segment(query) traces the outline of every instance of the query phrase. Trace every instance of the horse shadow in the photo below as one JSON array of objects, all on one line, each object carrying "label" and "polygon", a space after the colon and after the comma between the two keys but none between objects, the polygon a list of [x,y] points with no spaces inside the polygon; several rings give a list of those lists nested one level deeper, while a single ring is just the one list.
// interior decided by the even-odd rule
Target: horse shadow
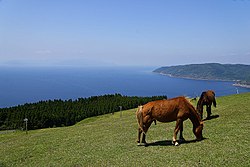
[{"label": "horse shadow", "polygon": [[[163,140],[161,141],[157,141],[150,143],[146,143],[148,144],[144,146],[146,147],[151,146],[174,146],[172,142],[172,140]],[[199,142],[199,140],[198,142],[195,138],[194,140],[190,140],[180,141],[178,139],[179,144],[181,145],[183,144],[187,144]],[[208,138],[204,138],[200,141],[207,139]]]},{"label": "horse shadow", "polygon": [[205,121],[215,119],[219,117],[219,115],[212,115],[208,118],[206,118],[201,121]]}]

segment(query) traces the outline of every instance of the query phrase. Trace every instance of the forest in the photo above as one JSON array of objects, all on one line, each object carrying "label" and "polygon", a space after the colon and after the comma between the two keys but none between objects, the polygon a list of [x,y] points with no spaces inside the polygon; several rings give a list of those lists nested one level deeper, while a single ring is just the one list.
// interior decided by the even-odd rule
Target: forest
[{"label": "forest", "polygon": [[141,105],[153,100],[163,99],[167,97],[165,96],[139,97],[135,96],[124,96],[120,94],[109,94],[111,95],[94,96],[86,98],[79,98],[75,100],[70,99],[68,100],[64,100],[58,99],[54,100],[40,101],[36,103],[25,103],[27,104],[6,108],[0,108],[0,130],[21,129],[25,129],[25,124],[24,119],[27,118],[28,120],[28,129],[37,129],[53,127],[57,127],[70,126],[86,118],[116,112],[121,110],[119,109],[125,110],[138,107],[138,105]]}]

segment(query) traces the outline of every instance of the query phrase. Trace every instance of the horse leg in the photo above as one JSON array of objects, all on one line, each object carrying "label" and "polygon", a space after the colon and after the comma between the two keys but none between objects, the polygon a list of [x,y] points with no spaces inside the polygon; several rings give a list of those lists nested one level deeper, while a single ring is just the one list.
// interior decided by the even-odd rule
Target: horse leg
[{"label": "horse leg", "polygon": [[180,126],[180,134],[179,138],[180,142],[184,142],[185,140],[183,136],[183,121],[181,121]]},{"label": "horse leg", "polygon": [[209,119],[211,116],[211,105],[207,105],[207,118]]},{"label": "horse leg", "polygon": [[142,145],[146,145],[147,144],[146,141],[146,135],[147,134],[143,133],[142,140]]},{"label": "horse leg", "polygon": [[[146,135],[144,132],[143,134],[142,131],[139,127],[138,132],[138,136],[137,145],[146,145],[146,141],[145,138],[146,140]],[[141,142],[143,143],[140,143],[141,133],[142,133],[142,140]]]},{"label": "horse leg", "polygon": [[181,122],[179,118],[178,120],[177,118],[176,125],[173,136],[173,143],[176,147],[177,146],[180,144],[176,141],[178,132],[180,130],[180,126]]},{"label": "horse leg", "polygon": [[146,140],[146,133],[151,125],[153,121],[152,119],[150,122],[149,120],[149,122],[145,124],[145,128],[143,134],[142,135],[142,139],[141,144],[146,146],[147,145]]},{"label": "horse leg", "polygon": [[[141,128],[138,128],[138,137],[137,144],[138,146],[145,145],[146,145],[146,139],[145,141],[146,137],[146,135],[147,134],[143,133],[142,140],[143,141],[140,140],[142,131]],[[139,142],[141,141],[142,143]]]},{"label": "horse leg", "polygon": [[141,128],[138,128],[138,137],[137,141],[138,145],[140,144],[140,140],[142,131]]}]

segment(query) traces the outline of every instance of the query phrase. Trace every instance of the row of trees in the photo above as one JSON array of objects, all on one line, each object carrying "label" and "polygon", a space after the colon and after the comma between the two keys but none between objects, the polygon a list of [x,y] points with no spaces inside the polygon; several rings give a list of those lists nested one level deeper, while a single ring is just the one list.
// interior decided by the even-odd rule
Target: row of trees
[{"label": "row of trees", "polygon": [[4,108],[0,109],[0,130],[15,129],[22,129],[24,126],[24,118],[28,118],[28,129],[38,129],[52,127],[57,127],[74,125],[77,122],[89,117],[115,112],[120,110],[119,106],[121,106],[124,110],[137,107],[139,105],[141,105],[153,100],[162,99],[166,97],[162,96],[145,97],[129,96],[123,96],[120,94],[115,94],[113,95],[94,96],[87,98],[79,98],[75,100],[69,99],[71,100],[52,100],[42,101],[35,103],[26,104],[8,108]]}]

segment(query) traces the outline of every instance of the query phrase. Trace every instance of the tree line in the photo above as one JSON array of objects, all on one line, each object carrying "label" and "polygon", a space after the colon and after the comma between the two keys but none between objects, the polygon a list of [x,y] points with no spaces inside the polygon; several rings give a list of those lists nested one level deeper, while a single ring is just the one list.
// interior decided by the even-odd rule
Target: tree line
[{"label": "tree line", "polygon": [[165,96],[140,97],[136,96],[124,96],[120,94],[114,94],[110,95],[94,96],[86,98],[79,98],[75,100],[70,99],[68,100],[63,100],[59,99],[53,100],[40,101],[36,103],[27,103],[23,105],[19,105],[14,107],[4,108],[0,108],[0,130],[19,129],[24,128],[24,119],[27,118],[28,120],[28,129],[37,129],[53,127],[58,127],[74,125],[76,123],[86,118],[105,114],[109,113],[113,113],[119,111],[121,105],[123,110],[135,108],[139,105],[141,105],[153,100],[156,100],[166,98]]}]

